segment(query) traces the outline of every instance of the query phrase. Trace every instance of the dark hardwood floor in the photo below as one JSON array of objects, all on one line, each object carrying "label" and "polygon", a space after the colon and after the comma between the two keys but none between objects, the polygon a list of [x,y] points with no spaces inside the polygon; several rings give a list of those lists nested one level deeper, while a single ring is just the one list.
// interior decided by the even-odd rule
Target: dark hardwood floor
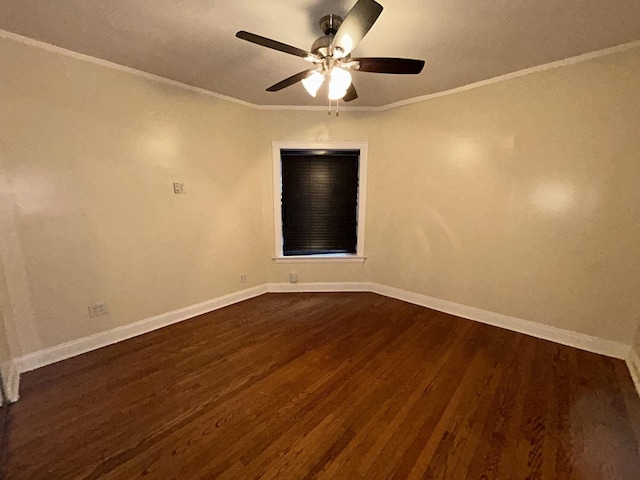
[{"label": "dark hardwood floor", "polygon": [[10,407],[2,456],[2,472],[7,479],[255,479],[421,479],[640,479],[640,402],[623,362],[484,325],[369,293],[269,294],[23,375],[20,401]]}]

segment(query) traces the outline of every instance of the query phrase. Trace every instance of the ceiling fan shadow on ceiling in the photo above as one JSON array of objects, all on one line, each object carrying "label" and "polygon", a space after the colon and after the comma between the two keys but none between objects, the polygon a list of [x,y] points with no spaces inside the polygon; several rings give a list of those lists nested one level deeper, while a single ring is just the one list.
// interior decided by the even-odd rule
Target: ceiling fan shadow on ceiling
[{"label": "ceiling fan shadow on ceiling", "polygon": [[368,57],[352,58],[351,53],[370,30],[382,12],[383,7],[374,0],[359,0],[344,18],[336,15],[328,15],[320,18],[320,27],[325,35],[316,39],[309,52],[295,47],[245,31],[236,32],[236,37],[249,42],[299,57],[313,64],[313,67],[291,76],[267,88],[268,92],[276,92],[300,82],[311,96],[316,97],[321,87],[326,87],[329,102],[342,100],[348,102],[355,100],[358,96],[352,81],[351,71],[391,74],[420,74],[425,64],[423,60],[383,57]]}]

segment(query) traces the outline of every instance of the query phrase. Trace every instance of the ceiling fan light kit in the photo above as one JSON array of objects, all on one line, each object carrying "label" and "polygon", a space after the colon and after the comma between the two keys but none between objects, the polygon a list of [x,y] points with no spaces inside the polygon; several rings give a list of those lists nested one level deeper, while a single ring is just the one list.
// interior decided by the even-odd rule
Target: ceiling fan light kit
[{"label": "ceiling fan light kit", "polygon": [[324,34],[313,43],[310,52],[264,37],[244,31],[238,31],[235,37],[269,48],[300,57],[309,62],[313,63],[315,67],[291,76],[266,89],[270,92],[275,92],[299,82],[312,97],[316,97],[323,84],[328,83],[327,95],[331,114],[331,101],[343,100],[345,102],[355,100],[358,96],[352,81],[351,71],[392,74],[419,74],[424,66],[425,61],[402,58],[351,58],[351,53],[372,27],[383,10],[382,6],[373,0],[359,0],[344,18],[336,15],[327,15],[321,18],[319,24]]}]

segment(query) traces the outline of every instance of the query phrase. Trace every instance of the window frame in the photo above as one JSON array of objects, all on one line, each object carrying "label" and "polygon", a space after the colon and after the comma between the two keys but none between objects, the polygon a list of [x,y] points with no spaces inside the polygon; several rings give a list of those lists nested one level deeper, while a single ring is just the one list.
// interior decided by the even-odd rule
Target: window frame
[{"label": "window frame", "polygon": [[[277,263],[353,262],[358,263],[364,262],[366,258],[364,254],[365,238],[367,170],[368,142],[305,142],[273,141],[272,146],[273,175],[274,221],[274,233],[275,253],[273,260]],[[282,200],[281,150],[358,150],[359,154],[357,223],[357,242],[355,254],[321,254],[290,256],[284,256],[283,251]]]}]

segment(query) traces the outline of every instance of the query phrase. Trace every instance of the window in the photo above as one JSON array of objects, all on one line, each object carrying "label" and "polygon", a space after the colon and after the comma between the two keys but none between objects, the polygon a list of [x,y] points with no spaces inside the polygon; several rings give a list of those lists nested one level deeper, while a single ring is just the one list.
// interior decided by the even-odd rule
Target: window
[{"label": "window", "polygon": [[274,142],[274,197],[276,261],[364,261],[364,222],[366,179],[366,144],[361,143],[335,144],[298,144]]}]

